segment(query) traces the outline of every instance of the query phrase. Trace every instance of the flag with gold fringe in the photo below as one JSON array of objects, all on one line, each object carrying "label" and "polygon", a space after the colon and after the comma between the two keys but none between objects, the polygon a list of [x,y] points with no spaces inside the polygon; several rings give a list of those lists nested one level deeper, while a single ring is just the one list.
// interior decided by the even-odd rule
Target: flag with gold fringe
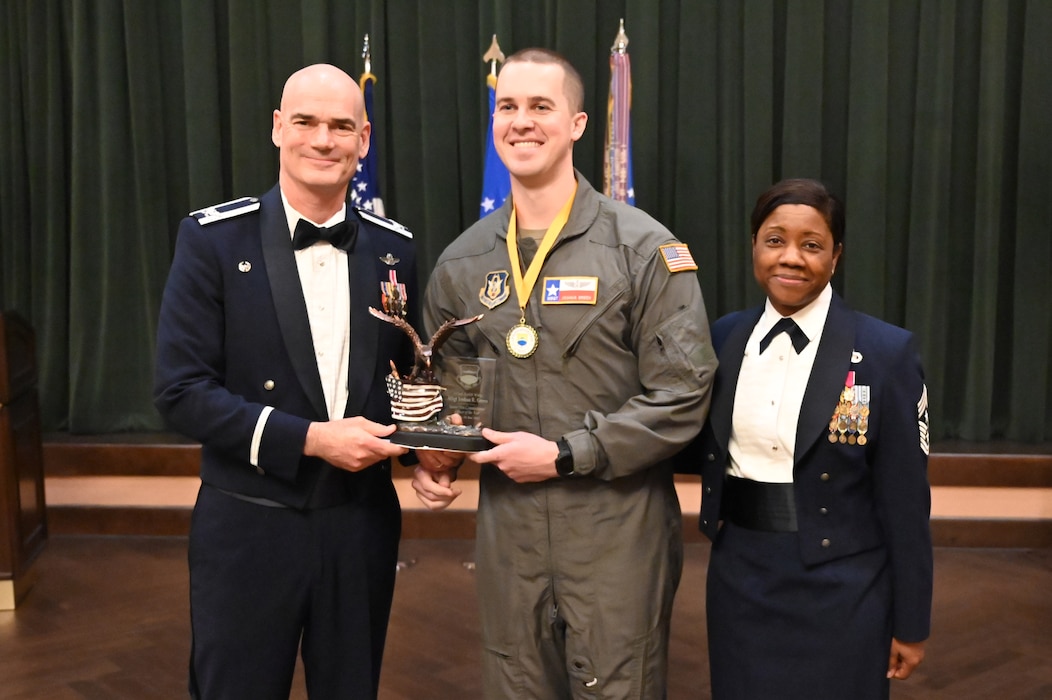
[{"label": "flag with gold fringe", "polygon": [[635,205],[635,197],[632,170],[631,125],[631,67],[627,49],[628,41],[622,18],[618,34],[611,49],[610,61],[611,75],[608,108],[604,168],[604,194],[614,199]]}]

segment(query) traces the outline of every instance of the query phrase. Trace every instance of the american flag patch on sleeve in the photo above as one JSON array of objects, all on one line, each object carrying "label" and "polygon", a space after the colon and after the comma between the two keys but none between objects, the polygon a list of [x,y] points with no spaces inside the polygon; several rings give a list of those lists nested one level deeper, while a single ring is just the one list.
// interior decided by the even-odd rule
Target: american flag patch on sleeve
[{"label": "american flag patch on sleeve", "polygon": [[686,244],[682,243],[672,243],[663,245],[659,248],[662,258],[668,269],[671,273],[697,270],[698,268]]}]

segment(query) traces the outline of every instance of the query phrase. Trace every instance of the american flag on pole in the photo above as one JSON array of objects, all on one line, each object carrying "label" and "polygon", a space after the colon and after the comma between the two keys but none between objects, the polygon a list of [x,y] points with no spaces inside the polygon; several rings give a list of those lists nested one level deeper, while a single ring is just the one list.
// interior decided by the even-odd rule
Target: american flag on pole
[{"label": "american flag on pole", "polygon": [[619,31],[611,50],[610,63],[611,71],[606,138],[606,151],[604,165],[604,194],[618,200],[634,205],[635,199],[632,171],[631,128],[630,123],[631,101],[631,73],[630,60],[627,50],[628,41],[622,18]]},{"label": "american flag on pole", "polygon": [[482,195],[480,205],[480,218],[501,207],[510,192],[510,176],[506,167],[497,154],[493,139],[493,114],[495,110],[496,63],[504,61],[504,56],[497,43],[495,34],[492,43],[483,60],[491,63],[491,71],[487,76],[487,85],[489,112],[483,179]]},{"label": "american flag on pole", "polygon": [[[365,158],[359,160],[356,172],[351,182],[349,194],[352,204],[357,207],[384,216],[385,212],[380,193],[378,174],[378,153],[375,123],[373,123],[369,150]],[[363,57],[365,61],[365,69],[360,78],[359,83],[363,93],[366,113],[366,118],[370,119],[373,113],[373,87],[377,80],[376,76],[371,73],[371,62],[368,33],[364,38]]]}]

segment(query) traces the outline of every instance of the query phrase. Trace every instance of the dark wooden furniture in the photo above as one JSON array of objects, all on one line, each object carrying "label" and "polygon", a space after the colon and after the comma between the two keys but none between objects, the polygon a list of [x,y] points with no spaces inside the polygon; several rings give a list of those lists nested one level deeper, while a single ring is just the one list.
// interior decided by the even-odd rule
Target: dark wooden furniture
[{"label": "dark wooden furniture", "polygon": [[32,585],[30,566],[45,545],[47,536],[42,449],[34,331],[26,321],[13,312],[0,313],[0,610],[13,609]]}]

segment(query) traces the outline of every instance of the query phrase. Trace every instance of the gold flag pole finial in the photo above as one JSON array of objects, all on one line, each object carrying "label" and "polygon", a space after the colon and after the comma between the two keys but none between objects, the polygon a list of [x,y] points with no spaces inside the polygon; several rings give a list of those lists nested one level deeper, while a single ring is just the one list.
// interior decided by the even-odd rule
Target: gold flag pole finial
[{"label": "gold flag pole finial", "polygon": [[491,75],[495,77],[497,73],[497,64],[504,62],[505,56],[501,50],[498,43],[496,34],[493,34],[491,45],[483,57],[483,61],[490,63],[490,67]]},{"label": "gold flag pole finial", "polygon": [[619,31],[611,48],[611,53],[626,53],[629,40],[625,32],[624,19],[621,17]]},{"label": "gold flag pole finial", "polygon": [[368,74],[371,73],[371,53],[369,35],[367,32],[364,37],[362,52],[362,57],[364,61],[364,73]]}]

